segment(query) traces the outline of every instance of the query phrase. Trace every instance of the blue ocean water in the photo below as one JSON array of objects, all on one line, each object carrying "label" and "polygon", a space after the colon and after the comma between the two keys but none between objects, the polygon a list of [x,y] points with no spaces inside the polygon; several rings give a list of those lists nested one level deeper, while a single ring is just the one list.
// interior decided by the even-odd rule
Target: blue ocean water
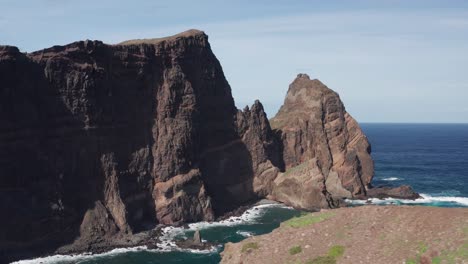
[{"label": "blue ocean water", "polygon": [[[372,155],[375,162],[375,177],[372,185],[398,186],[404,184],[410,185],[418,192],[424,197],[415,201],[396,200],[392,199],[381,201],[372,200],[373,203],[416,204],[431,206],[456,207],[468,207],[468,124],[386,124],[366,123],[360,125],[372,144]],[[124,249],[101,255],[89,256],[58,256],[21,262],[26,263],[61,263],[65,264],[76,263],[88,264],[107,263],[117,264],[130,263],[218,263],[220,259],[221,245],[226,242],[237,242],[248,236],[267,233],[279,226],[280,222],[300,214],[298,210],[279,205],[271,205],[251,209],[239,219],[215,223],[200,223],[192,224],[189,229],[175,228],[168,230],[168,243],[171,244],[171,239],[191,236],[195,229],[199,229],[204,239],[220,245],[207,252],[186,252],[176,251],[162,252],[132,249]]]},{"label": "blue ocean water", "polygon": [[411,186],[426,198],[421,204],[440,206],[468,206],[468,124],[389,124],[363,123],[361,127],[371,143],[372,149],[372,154],[375,164],[375,174],[373,182],[374,186],[384,185],[389,186],[395,186],[406,184]]},{"label": "blue ocean water", "polygon": [[[234,217],[224,221],[211,223],[203,222],[190,224],[188,228],[176,228],[168,227],[163,238],[162,246],[165,250],[144,250],[136,248],[118,249],[107,253],[95,255],[87,255],[65,256],[59,255],[37,259],[20,261],[21,264],[45,263],[64,264],[99,264],[103,263],[116,264],[130,264],[134,263],[157,264],[170,264],[181,263],[200,264],[219,263],[221,259],[220,252],[222,251],[224,243],[231,242],[237,242],[242,240],[249,236],[268,233],[279,226],[281,222],[301,214],[301,212],[292,208],[279,204],[268,204],[254,207],[248,210],[241,217]],[[203,239],[218,245],[210,250],[198,251],[183,251],[177,248],[173,242],[176,239],[192,237],[195,230],[200,230]]]}]

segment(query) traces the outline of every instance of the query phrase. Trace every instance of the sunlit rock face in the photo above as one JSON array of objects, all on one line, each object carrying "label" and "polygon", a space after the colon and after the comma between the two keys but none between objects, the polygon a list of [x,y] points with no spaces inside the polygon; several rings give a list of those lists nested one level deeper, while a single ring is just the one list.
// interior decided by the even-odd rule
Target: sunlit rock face
[{"label": "sunlit rock face", "polygon": [[[132,234],[159,224],[180,225],[188,222],[209,221],[248,202],[263,198],[273,199],[302,209],[331,208],[338,206],[342,198],[365,197],[374,173],[368,140],[356,122],[346,111],[338,95],[317,80],[311,80],[306,74],[299,74],[290,86],[284,103],[276,116],[269,121],[259,100],[242,110],[236,109],[230,88],[219,62],[211,50],[207,35],[197,30],[190,30],[171,37],[156,39],[133,40],[114,45],[105,44],[99,41],[79,41],[26,54],[11,46],[0,46],[0,210],[6,213],[0,219],[0,263],[50,252],[69,252],[88,251],[93,245],[125,240]],[[372,192],[383,197],[391,191],[380,189]],[[403,189],[398,194],[405,194],[413,190]]]},{"label": "sunlit rock face", "polygon": [[356,122],[347,112],[337,93],[327,87],[317,79],[311,80],[307,74],[299,74],[289,87],[284,103],[277,114],[270,120],[272,128],[279,131],[282,143],[285,172],[278,175],[274,182],[273,197],[278,200],[302,208],[309,209],[315,207],[337,207],[336,198],[350,198],[357,195],[365,195],[372,179],[374,170],[373,163],[370,153],[370,145],[366,137]]}]

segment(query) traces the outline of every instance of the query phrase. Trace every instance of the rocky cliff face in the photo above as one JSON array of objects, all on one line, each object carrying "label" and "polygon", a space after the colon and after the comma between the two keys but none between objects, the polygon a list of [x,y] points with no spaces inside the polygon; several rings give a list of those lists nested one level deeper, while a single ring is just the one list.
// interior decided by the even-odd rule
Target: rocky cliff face
[{"label": "rocky cliff face", "polygon": [[337,198],[351,198],[357,195],[365,195],[373,176],[373,162],[370,155],[370,144],[355,120],[347,113],[337,93],[328,88],[318,80],[311,80],[307,74],[299,74],[290,86],[283,105],[275,117],[271,119],[271,126],[280,132],[283,149],[283,155],[286,171],[278,175],[274,182],[273,196],[278,200],[300,208],[310,209],[316,207],[337,207]]},{"label": "rocky cliff face", "polygon": [[79,250],[86,250],[94,243],[123,237],[158,224],[179,224],[196,221],[208,221],[249,201],[264,197],[278,200],[300,208],[335,207],[339,198],[365,195],[373,174],[370,146],[355,120],[347,114],[337,94],[316,80],[300,75],[291,85],[282,108],[270,123],[259,101],[241,111],[235,108],[230,87],[204,33],[195,29],[168,38],[127,41],[116,45],[108,45],[98,41],[82,41],[63,46],[57,46],[28,54],[21,53],[16,47],[0,46],[0,196],[0,249],[1,258],[8,260],[36,255],[72,243]]},{"label": "rocky cliff face", "polygon": [[28,54],[20,53],[16,47],[4,46],[0,47],[0,120],[0,156],[1,194],[0,209],[9,215],[1,218],[0,247],[8,255],[42,250],[73,241],[77,237],[85,238],[84,245],[109,235],[135,232],[157,223],[172,224],[213,219],[215,215],[255,197],[253,191],[245,191],[241,197],[237,195],[239,190],[248,190],[253,176],[249,151],[238,135],[236,123],[237,110],[219,62],[211,51],[207,36],[203,32],[192,30],[169,38],[128,42],[117,45],[108,45],[98,41],[82,41],[63,46],[58,46]]}]

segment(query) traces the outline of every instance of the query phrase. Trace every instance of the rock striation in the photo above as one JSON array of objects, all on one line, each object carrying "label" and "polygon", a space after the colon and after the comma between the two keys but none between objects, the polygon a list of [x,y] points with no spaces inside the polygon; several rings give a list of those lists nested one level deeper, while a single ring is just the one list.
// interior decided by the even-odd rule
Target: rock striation
[{"label": "rock striation", "polygon": [[279,131],[283,148],[283,159],[286,171],[278,175],[274,182],[273,196],[279,201],[304,209],[330,207],[337,207],[337,202],[335,198],[351,198],[357,195],[365,195],[373,176],[373,162],[370,155],[371,149],[369,142],[357,123],[347,112],[337,93],[327,87],[317,79],[311,80],[307,74],[299,74],[295,80],[291,83],[284,102],[276,116],[271,119],[271,124],[273,128]]},{"label": "rock striation", "polygon": [[[219,62],[211,50],[207,35],[202,31],[190,30],[171,37],[128,41],[115,45],[109,45],[99,41],[81,41],[62,46],[57,46],[26,54],[11,46],[0,46],[0,210],[5,213],[0,219],[0,262],[33,256],[57,250],[65,244],[70,250],[83,251],[95,243],[124,237],[160,224],[177,225],[197,221],[209,221],[250,201],[266,197],[308,210],[323,207],[337,207],[340,199],[366,196],[373,174],[369,143],[356,122],[346,111],[337,94],[319,82],[301,73],[291,85],[284,104],[270,123],[259,100],[242,111],[236,109],[230,88]],[[382,189],[375,193],[382,197],[386,191]]]},{"label": "rock striation", "polygon": [[[200,31],[193,30],[168,38],[110,45],[97,41],[80,41],[64,46],[57,46],[28,54],[21,53],[16,47],[0,46],[0,120],[0,140],[1,210],[9,215],[1,218],[0,246],[2,254],[10,256],[31,252],[31,255],[68,243],[89,244],[115,234],[130,234],[158,223],[176,225],[188,222],[214,219],[215,211],[235,206],[254,197],[247,192],[240,199],[233,194],[252,178],[248,150],[238,136],[235,117],[237,113],[228,83],[225,78],[220,65],[210,48],[207,35]],[[231,191],[232,197],[227,198],[222,194]]]}]

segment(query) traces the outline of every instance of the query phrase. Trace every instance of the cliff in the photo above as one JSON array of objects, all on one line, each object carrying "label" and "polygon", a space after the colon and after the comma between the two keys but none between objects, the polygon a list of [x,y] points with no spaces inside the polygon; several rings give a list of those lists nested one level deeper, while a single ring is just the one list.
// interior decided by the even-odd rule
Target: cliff
[{"label": "cliff", "polygon": [[[321,207],[337,207],[342,198],[365,196],[373,174],[370,146],[355,120],[346,113],[338,95],[316,80],[300,75],[292,84],[282,108],[270,124],[260,102],[241,111],[236,109],[229,85],[204,33],[195,29],[171,37],[127,41],[113,46],[97,41],[81,41],[26,54],[11,46],[0,46],[0,210],[4,213],[0,220],[0,258],[11,260],[53,251],[63,245],[70,244],[77,250],[87,250],[95,243],[124,237],[159,224],[180,225],[187,222],[209,221],[247,202],[265,197],[310,210]],[[386,189],[374,192],[386,196]]]},{"label": "cliff", "polygon": [[63,46],[57,46],[28,54],[20,53],[16,47],[4,46],[0,47],[0,79],[2,84],[0,92],[0,155],[1,195],[0,210],[9,214],[1,218],[0,247],[9,256],[27,252],[31,255],[76,240],[85,245],[109,236],[133,233],[158,223],[172,224],[213,219],[215,215],[253,198],[253,192],[245,191],[242,197],[223,195],[245,186],[253,178],[248,150],[238,136],[235,117],[237,113],[230,89],[217,59],[211,51],[207,36],[201,31],[192,30],[169,38],[110,45],[97,41],[82,41]]},{"label": "cliff", "polygon": [[299,74],[295,80],[291,83],[284,102],[276,116],[271,119],[272,128],[280,131],[283,149],[283,155],[286,171],[278,176],[274,182],[273,196],[278,200],[296,207],[307,209],[314,207],[335,207],[337,202],[335,198],[351,198],[358,195],[365,195],[373,176],[373,162],[370,155],[371,149],[369,142],[357,123],[346,111],[337,93],[328,88],[318,80],[311,80],[307,74]]}]

